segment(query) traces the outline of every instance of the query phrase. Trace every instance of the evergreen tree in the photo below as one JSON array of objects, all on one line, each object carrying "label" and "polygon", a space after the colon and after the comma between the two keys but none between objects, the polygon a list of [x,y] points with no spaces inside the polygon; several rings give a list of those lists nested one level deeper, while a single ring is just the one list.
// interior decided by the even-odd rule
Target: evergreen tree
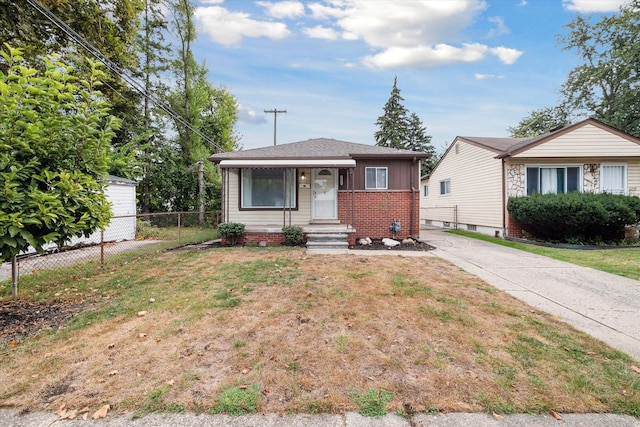
[{"label": "evergreen tree", "polygon": [[421,166],[421,175],[425,175],[429,174],[435,165],[435,161],[433,159],[435,155],[435,150],[431,142],[432,137],[426,133],[426,128],[416,113],[411,113],[408,124],[408,133],[407,142],[404,148],[414,151],[422,152],[431,154],[431,158],[422,161]]},{"label": "evergreen tree", "polygon": [[408,137],[409,128],[408,111],[403,105],[404,98],[400,95],[400,91],[397,86],[397,77],[395,77],[393,87],[390,96],[383,109],[384,114],[377,119],[376,124],[380,129],[374,135],[377,147],[378,146],[402,149],[406,148]]}]

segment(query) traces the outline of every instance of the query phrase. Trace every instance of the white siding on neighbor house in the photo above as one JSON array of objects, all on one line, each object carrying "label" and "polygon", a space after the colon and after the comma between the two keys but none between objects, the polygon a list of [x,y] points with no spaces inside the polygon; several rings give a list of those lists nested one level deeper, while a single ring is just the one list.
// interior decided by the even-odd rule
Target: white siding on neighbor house
[{"label": "white siding on neighbor house", "polygon": [[[240,210],[239,207],[240,188],[239,169],[229,169],[229,179],[228,196],[227,201],[229,218],[225,221],[230,222],[242,223],[249,227],[256,226],[265,226],[281,228],[286,220],[286,225],[289,225],[289,210],[284,215],[282,210]],[[310,207],[311,195],[311,188],[302,188],[298,185],[296,189],[297,193],[298,206],[298,210],[291,210],[291,225],[308,225],[311,217]],[[297,173],[305,172],[307,178],[305,183],[309,184],[311,174],[309,169],[298,169]]]},{"label": "white siding on neighbor house", "polygon": [[576,165],[595,164],[599,165],[606,164],[623,164],[627,166],[627,187],[628,195],[640,196],[640,156],[633,158],[618,157],[596,158],[581,157],[565,158],[510,158],[506,160],[507,167],[517,164],[528,166],[571,165]]},{"label": "white siding on neighbor house", "polygon": [[[501,161],[495,158],[495,152],[456,139],[453,144],[428,179],[429,195],[421,198],[421,219],[433,221],[445,221],[452,222],[453,207],[457,205],[457,222],[463,224],[501,228],[503,219],[501,208],[502,182]],[[440,181],[450,179],[450,195],[440,195]]]},{"label": "white siding on neighbor house", "polygon": [[552,140],[539,144],[518,154],[512,156],[512,158],[521,158],[525,157],[530,158],[570,158],[578,154],[583,157],[593,157],[600,158],[633,156],[640,157],[640,145],[626,139],[620,136],[590,124],[587,124],[568,133],[557,137]]}]

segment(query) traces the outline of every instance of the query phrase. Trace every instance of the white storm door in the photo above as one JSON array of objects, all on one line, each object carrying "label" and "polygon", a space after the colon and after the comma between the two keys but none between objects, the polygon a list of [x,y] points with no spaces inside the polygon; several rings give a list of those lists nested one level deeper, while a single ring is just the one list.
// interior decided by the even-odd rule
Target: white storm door
[{"label": "white storm door", "polygon": [[320,169],[313,169],[312,176],[312,219],[337,219],[337,169],[326,168]]}]

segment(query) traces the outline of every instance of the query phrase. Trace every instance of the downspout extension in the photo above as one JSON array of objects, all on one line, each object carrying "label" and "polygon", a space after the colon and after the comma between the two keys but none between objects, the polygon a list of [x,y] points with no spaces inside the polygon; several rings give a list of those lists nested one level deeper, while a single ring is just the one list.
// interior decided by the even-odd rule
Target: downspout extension
[{"label": "downspout extension", "polygon": [[506,236],[506,190],[505,167],[505,159],[503,158],[501,159],[502,173],[502,237],[505,238]]}]

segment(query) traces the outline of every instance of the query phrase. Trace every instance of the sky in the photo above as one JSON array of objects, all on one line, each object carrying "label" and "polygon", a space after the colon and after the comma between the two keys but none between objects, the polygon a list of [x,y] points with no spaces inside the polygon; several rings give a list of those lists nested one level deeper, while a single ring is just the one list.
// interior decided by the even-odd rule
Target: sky
[{"label": "sky", "polygon": [[420,117],[437,151],[441,152],[458,136],[508,137],[507,127],[516,125],[533,110],[557,105],[561,86],[570,70],[581,63],[576,52],[563,50],[556,37],[568,32],[566,25],[579,14],[591,14],[593,20],[605,14],[616,13],[625,0],[325,0],[304,1],[196,0],[195,18],[198,37],[193,47],[195,58],[206,63],[212,84],[227,89],[237,100],[239,145],[245,150],[274,144],[274,115],[263,110],[287,110],[277,115],[276,140],[280,144],[316,138],[328,138],[375,145],[376,121],[390,95],[395,77],[406,109]]}]

